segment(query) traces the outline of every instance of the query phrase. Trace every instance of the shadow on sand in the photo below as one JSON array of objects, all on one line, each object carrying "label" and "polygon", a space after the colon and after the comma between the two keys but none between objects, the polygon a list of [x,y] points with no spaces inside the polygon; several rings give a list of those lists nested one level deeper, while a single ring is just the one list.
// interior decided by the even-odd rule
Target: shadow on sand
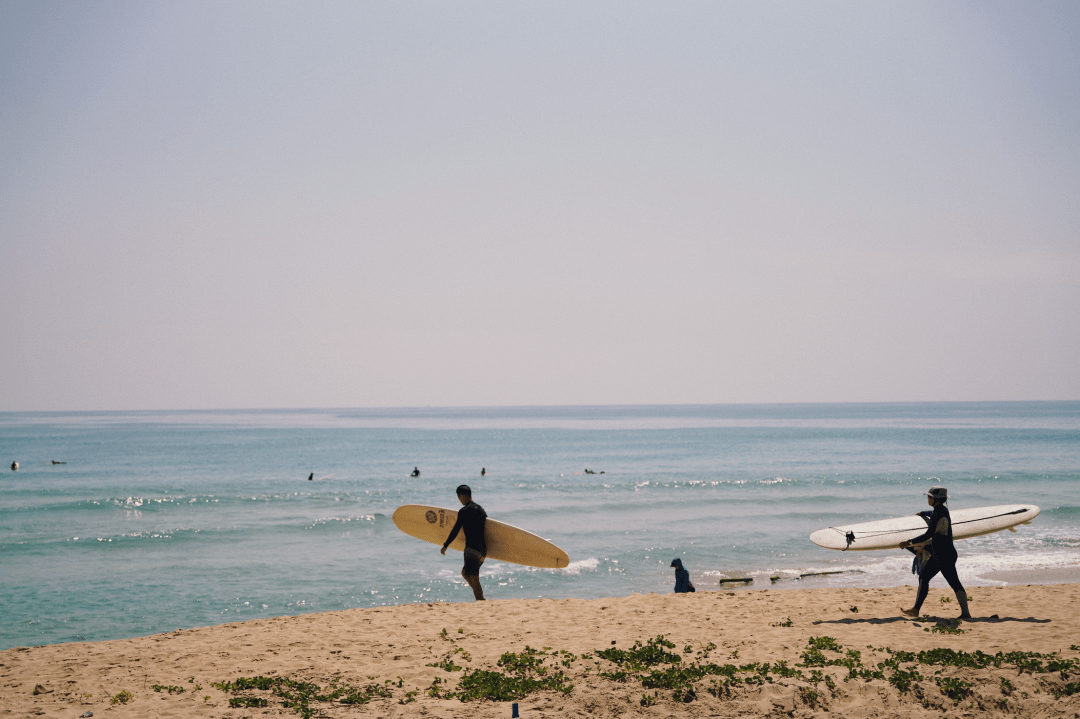
[{"label": "shadow on sand", "polygon": [[[909,622],[917,626],[924,624],[935,624],[939,623],[952,624],[958,621],[956,617],[943,617],[925,616],[915,619],[901,616],[888,618],[846,618],[835,620],[819,620],[811,623],[815,625],[824,624],[888,624],[900,622]],[[962,621],[966,624],[988,623],[993,624],[1007,622],[1036,623],[1051,623],[1050,619],[1003,617],[994,616],[990,617],[976,617]]]}]

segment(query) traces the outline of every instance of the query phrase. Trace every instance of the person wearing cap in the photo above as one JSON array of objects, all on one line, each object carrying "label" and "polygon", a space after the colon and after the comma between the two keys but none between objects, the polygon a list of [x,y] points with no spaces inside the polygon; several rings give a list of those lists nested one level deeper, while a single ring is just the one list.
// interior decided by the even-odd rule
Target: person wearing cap
[{"label": "person wearing cap", "polygon": [[689,572],[684,568],[680,558],[674,558],[669,566],[675,568],[675,577],[676,581],[674,591],[676,593],[688,593],[696,591],[689,578]]},{"label": "person wearing cap", "polygon": [[960,581],[956,571],[957,554],[953,542],[951,518],[946,504],[948,496],[946,487],[932,487],[927,493],[928,503],[933,509],[926,532],[912,540],[901,542],[899,548],[904,549],[929,542],[933,554],[919,572],[920,580],[915,605],[910,609],[901,609],[903,614],[910,617],[918,617],[923,603],[927,597],[930,580],[940,572],[953,590],[961,610],[960,619],[970,619],[966,591]]},{"label": "person wearing cap", "polygon": [[456,488],[457,497],[464,508],[458,512],[456,522],[440,551],[444,556],[448,547],[455,538],[459,530],[465,531],[464,565],[461,574],[472,589],[476,600],[481,601],[485,599],[479,578],[479,570],[486,557],[485,527],[487,515],[483,508],[472,500],[471,487],[463,484]]}]

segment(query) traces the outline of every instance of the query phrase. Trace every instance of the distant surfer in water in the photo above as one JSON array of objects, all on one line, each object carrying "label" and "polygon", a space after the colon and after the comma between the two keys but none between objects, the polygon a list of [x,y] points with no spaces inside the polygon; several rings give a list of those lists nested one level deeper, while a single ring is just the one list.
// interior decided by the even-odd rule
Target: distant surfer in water
[{"label": "distant surfer in water", "polygon": [[313,481],[313,472],[309,474],[308,481]]},{"label": "distant surfer in water", "polygon": [[671,563],[670,566],[675,568],[675,584],[674,593],[687,593],[696,592],[696,590],[690,581],[688,570],[684,568],[680,558],[674,558]]},{"label": "distant surfer in water", "polygon": [[482,473],[480,473],[482,477],[486,476],[486,468],[483,468],[482,466],[481,472]]},{"label": "distant surfer in water", "polygon": [[412,477],[420,477],[420,472],[418,468],[419,467],[414,467],[414,469],[412,473],[411,474]]},{"label": "distant surfer in water", "polygon": [[463,506],[457,515],[457,521],[441,549],[441,554],[445,555],[448,547],[455,538],[459,530],[463,530],[465,538],[464,565],[461,574],[472,589],[477,601],[485,600],[479,577],[479,570],[486,557],[485,526],[487,515],[483,508],[472,500],[471,487],[463,484],[456,488],[457,497]]},{"label": "distant surfer in water", "polygon": [[970,619],[966,590],[961,584],[956,571],[957,554],[954,546],[951,519],[946,503],[948,498],[946,487],[932,487],[927,493],[928,503],[933,509],[927,531],[914,539],[900,543],[900,549],[908,549],[915,545],[930,543],[932,555],[919,572],[919,586],[914,607],[901,610],[904,615],[911,617],[918,617],[923,603],[927,597],[930,580],[940,572],[953,590],[961,611],[960,619]]}]

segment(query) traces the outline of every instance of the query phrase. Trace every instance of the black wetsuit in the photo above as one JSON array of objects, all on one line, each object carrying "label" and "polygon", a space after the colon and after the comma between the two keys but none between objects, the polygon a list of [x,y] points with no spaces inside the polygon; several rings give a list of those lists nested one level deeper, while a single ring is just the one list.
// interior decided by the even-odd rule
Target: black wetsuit
[{"label": "black wetsuit", "polygon": [[459,530],[463,530],[465,538],[465,573],[469,575],[477,575],[486,554],[485,527],[487,515],[483,508],[478,504],[470,500],[457,514],[457,520],[445,543],[444,548],[453,542]]},{"label": "black wetsuit", "polygon": [[[921,569],[918,593],[914,609],[919,611],[927,595],[930,581],[939,571],[959,598],[962,593],[966,598],[966,593],[956,573],[957,554],[953,542],[951,517],[945,503],[941,502],[935,506],[930,518],[929,527],[925,533],[909,541],[910,544],[918,544],[930,540],[933,557]],[[962,605],[966,614],[966,600]]]}]

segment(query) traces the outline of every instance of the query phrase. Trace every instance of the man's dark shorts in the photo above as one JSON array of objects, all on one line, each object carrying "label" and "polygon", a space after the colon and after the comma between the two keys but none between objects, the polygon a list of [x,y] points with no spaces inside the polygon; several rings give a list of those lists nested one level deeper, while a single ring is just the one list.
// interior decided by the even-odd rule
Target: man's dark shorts
[{"label": "man's dark shorts", "polygon": [[463,575],[474,576],[479,574],[480,567],[485,559],[477,550],[469,548],[464,549],[464,562]]}]

